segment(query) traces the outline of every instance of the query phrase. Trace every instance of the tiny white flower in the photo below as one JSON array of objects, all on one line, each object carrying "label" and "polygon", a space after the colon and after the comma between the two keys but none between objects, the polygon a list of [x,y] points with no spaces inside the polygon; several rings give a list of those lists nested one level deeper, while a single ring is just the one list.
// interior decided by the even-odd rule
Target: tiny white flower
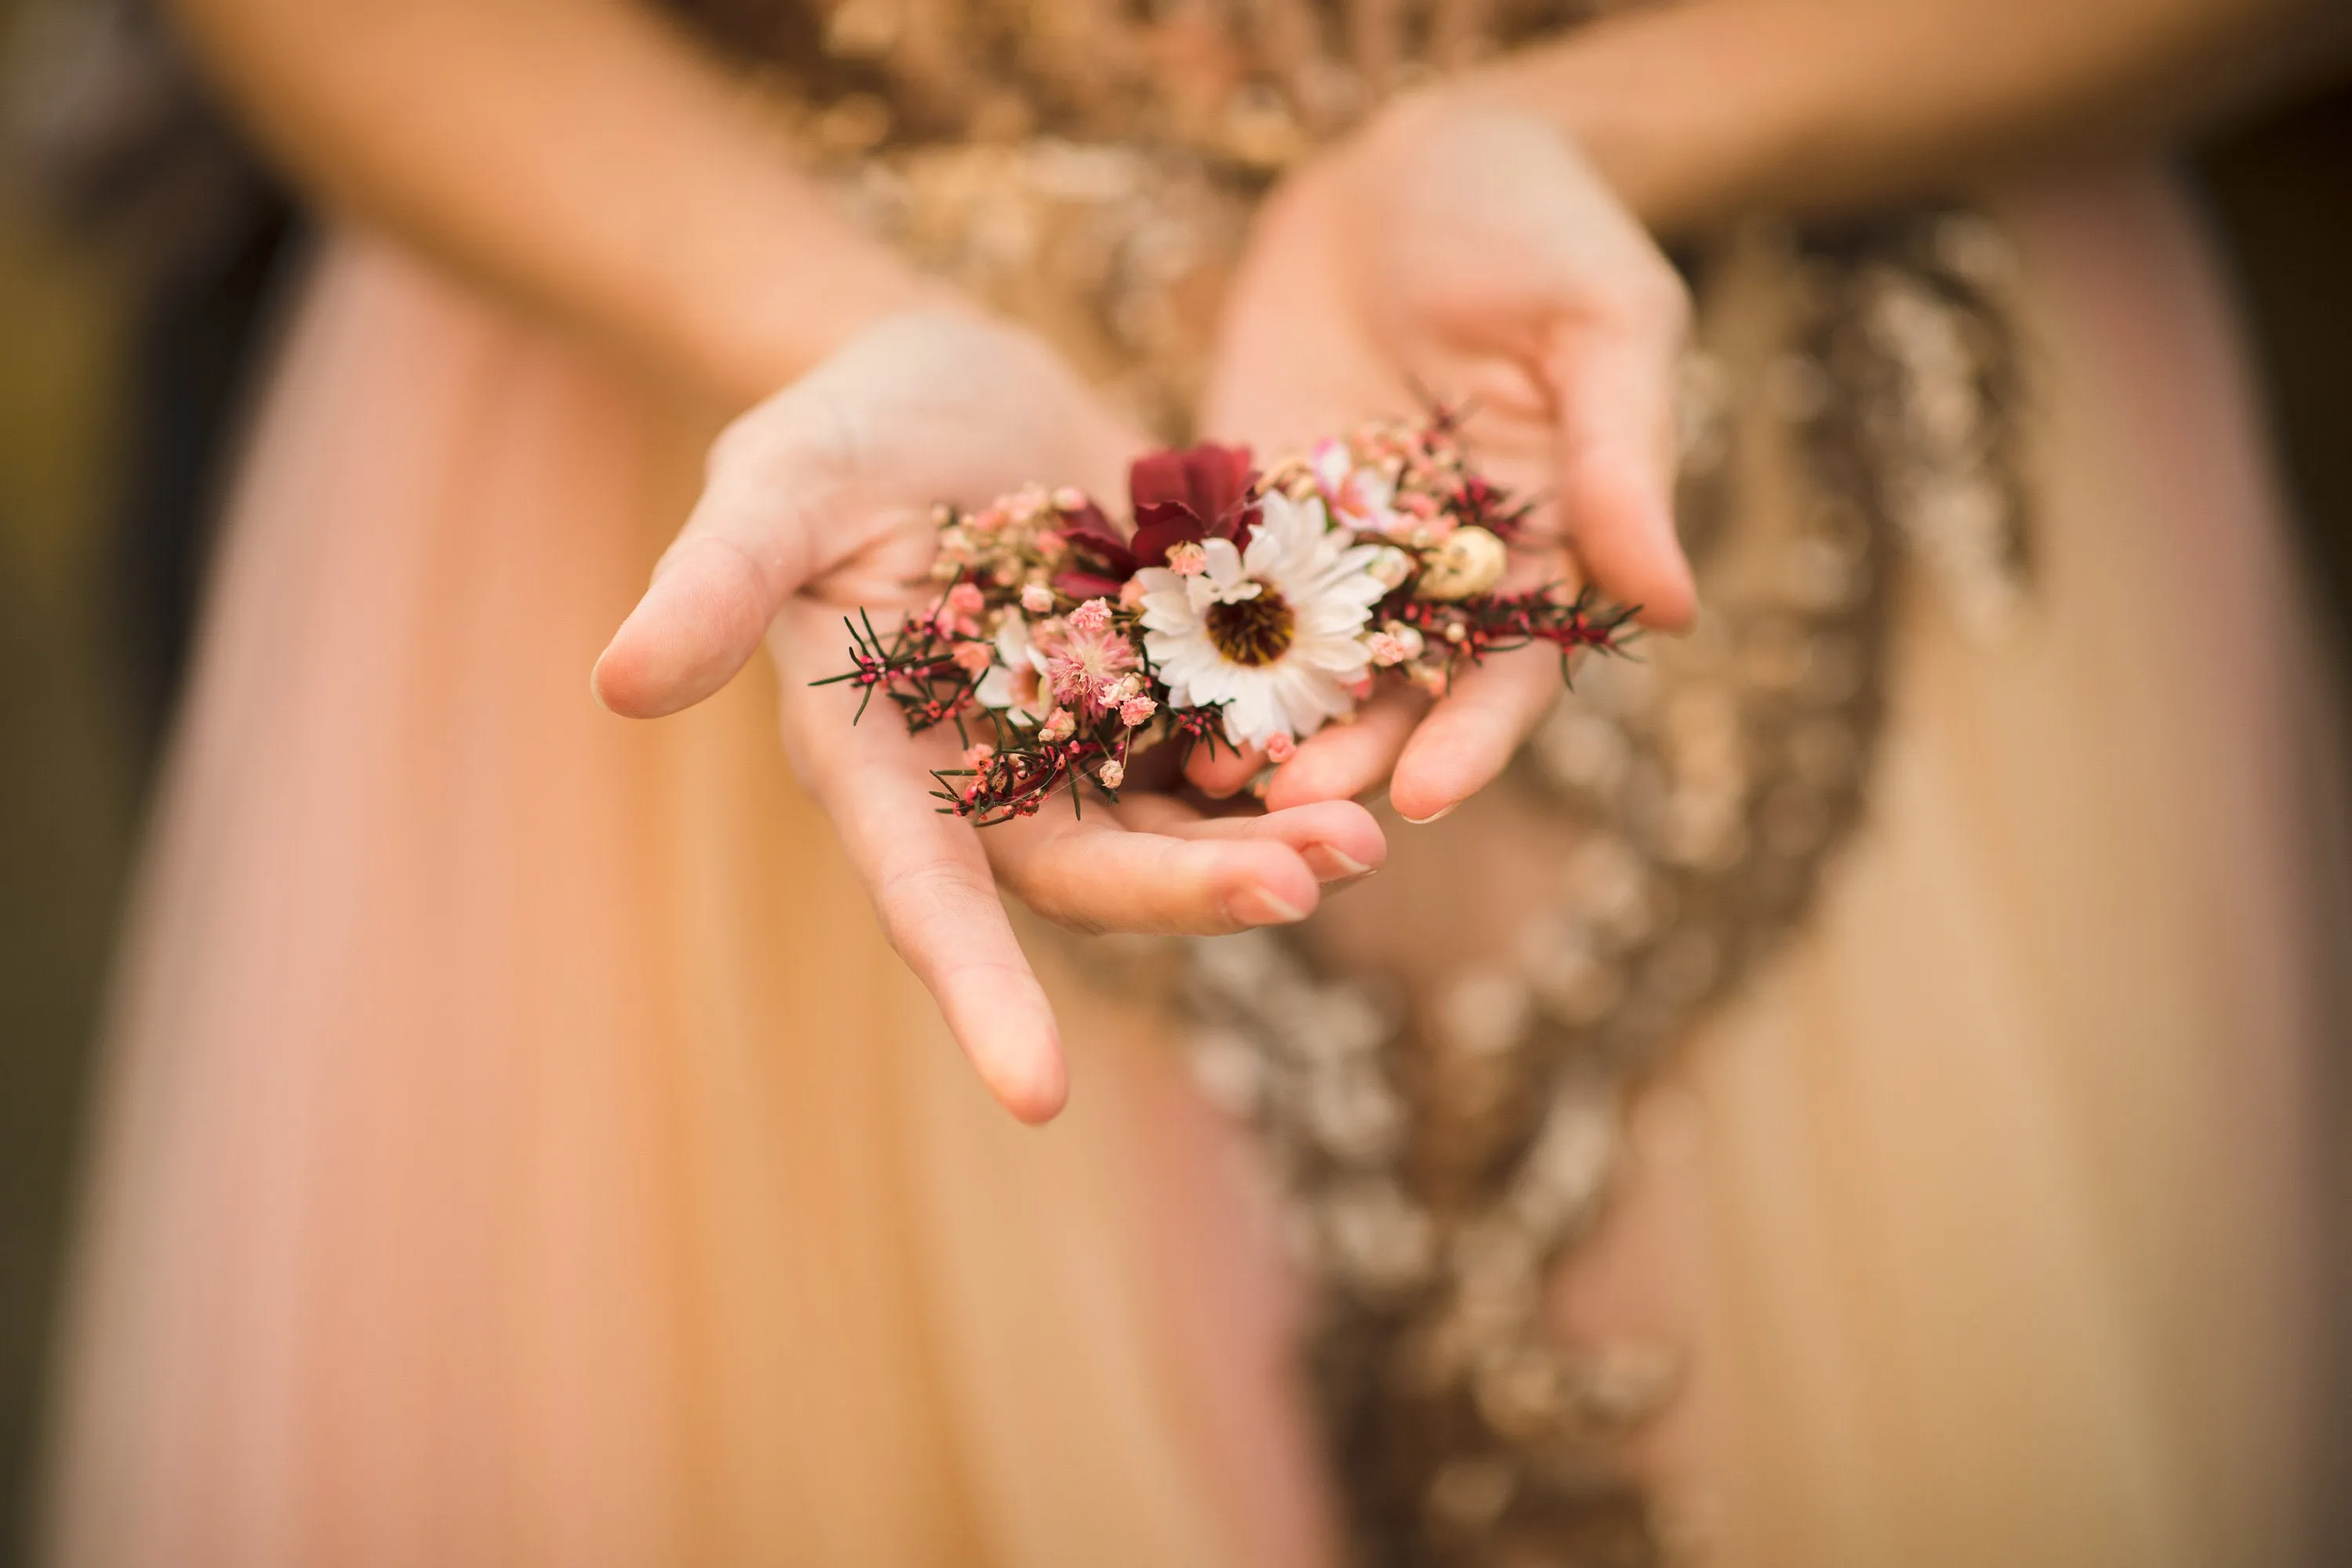
[{"label": "tiny white flower", "polygon": [[1246,552],[1223,538],[1203,541],[1202,569],[1192,575],[1156,567],[1143,570],[1145,645],[1175,706],[1222,707],[1227,736],[1237,743],[1264,743],[1277,735],[1300,739],[1355,706],[1347,687],[1369,663],[1360,634],[1372,608],[1388,591],[1370,569],[1379,547],[1349,544],[1349,534],[1330,526],[1323,500],[1268,493]]}]

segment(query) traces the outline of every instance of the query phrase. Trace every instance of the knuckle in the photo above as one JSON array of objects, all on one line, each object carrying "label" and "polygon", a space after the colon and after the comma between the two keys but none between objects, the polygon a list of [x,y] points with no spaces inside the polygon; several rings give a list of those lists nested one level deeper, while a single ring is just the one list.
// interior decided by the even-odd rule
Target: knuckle
[{"label": "knuckle", "polygon": [[1051,923],[1081,936],[1100,936],[1118,928],[1118,921],[1097,902],[1089,900],[1073,877],[1055,869],[1050,855],[1020,858],[1003,869],[1007,882],[1024,906]]},{"label": "knuckle", "polygon": [[934,859],[913,862],[886,874],[876,887],[876,900],[888,942],[902,957],[913,959],[929,936],[957,922],[978,902],[994,902],[994,889],[985,877],[963,864],[950,860]]}]

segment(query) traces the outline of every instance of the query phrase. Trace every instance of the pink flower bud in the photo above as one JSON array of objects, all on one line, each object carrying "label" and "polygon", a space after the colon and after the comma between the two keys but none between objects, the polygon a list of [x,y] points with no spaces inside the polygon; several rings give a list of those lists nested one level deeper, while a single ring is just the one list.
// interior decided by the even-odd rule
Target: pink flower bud
[{"label": "pink flower bud", "polygon": [[1071,613],[1067,619],[1069,626],[1075,631],[1089,635],[1100,632],[1109,626],[1111,617],[1109,608],[1106,601],[1098,597],[1087,601]]},{"label": "pink flower bud", "polygon": [[1053,609],[1055,601],[1052,590],[1044,584],[1033,583],[1022,589],[1020,603],[1023,609],[1032,615],[1046,615]]},{"label": "pink flower bud", "polygon": [[1153,699],[1144,696],[1134,696],[1122,702],[1119,708],[1119,717],[1122,723],[1130,729],[1149,721],[1157,710],[1157,703]]},{"label": "pink flower bud", "polygon": [[966,750],[963,755],[963,762],[967,767],[976,770],[984,768],[995,754],[995,748],[988,742],[976,742]]},{"label": "pink flower bud", "polygon": [[1171,546],[1167,554],[1168,568],[1181,577],[1197,575],[1206,570],[1206,557],[1204,549],[1197,542],[1184,541]]},{"label": "pink flower bud", "polygon": [[1286,763],[1296,754],[1297,747],[1295,741],[1288,733],[1276,733],[1266,742],[1265,748],[1268,761],[1277,765]]},{"label": "pink flower bud", "polygon": [[1386,632],[1377,632],[1365,639],[1365,647],[1372,663],[1377,666],[1386,668],[1402,663],[1411,657],[1399,638]]},{"label": "pink flower bud", "polygon": [[1119,602],[1122,607],[1131,610],[1140,608],[1147,591],[1143,584],[1138,579],[1130,578],[1120,586]]},{"label": "pink flower bud", "polygon": [[959,614],[966,616],[977,615],[986,605],[982,590],[970,581],[958,584],[948,592],[946,602],[948,607]]},{"label": "pink flower bud", "polygon": [[1104,763],[1097,772],[1097,782],[1107,789],[1116,790],[1122,784],[1124,778],[1124,765],[1115,759]]},{"label": "pink flower bud", "polygon": [[958,667],[971,675],[982,674],[992,663],[992,651],[989,644],[977,641],[962,641],[954,646],[951,657]]},{"label": "pink flower bud", "polygon": [[1040,738],[1049,743],[1058,743],[1068,740],[1075,731],[1076,721],[1068,710],[1057,706],[1048,717],[1040,730]]}]

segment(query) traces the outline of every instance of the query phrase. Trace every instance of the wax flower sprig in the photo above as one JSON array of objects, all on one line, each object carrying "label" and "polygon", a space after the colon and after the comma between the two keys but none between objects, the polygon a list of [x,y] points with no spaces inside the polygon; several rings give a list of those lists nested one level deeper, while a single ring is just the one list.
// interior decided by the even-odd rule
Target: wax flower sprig
[{"label": "wax flower sprig", "polygon": [[1256,746],[1276,765],[1324,723],[1349,719],[1380,679],[1394,677],[1441,696],[1462,668],[1493,653],[1544,642],[1561,654],[1622,649],[1633,611],[1558,585],[1496,594],[1528,510],[1470,466],[1454,417],[1441,412],[1416,422],[1379,422],[1255,472],[1246,449],[1212,446],[1146,455],[1130,470],[1131,533],[1119,531],[1094,500],[1073,489],[1027,488],[978,510],[938,508],[937,595],[886,635],[862,614],[850,623],[852,670],[821,682],[861,687],[860,718],[877,691],[888,697],[911,731],[953,724],[964,747],[962,767],[938,772],[942,807],[984,826],[1034,814],[1054,793],[1086,781],[1115,801],[1133,755],[1158,744]]}]

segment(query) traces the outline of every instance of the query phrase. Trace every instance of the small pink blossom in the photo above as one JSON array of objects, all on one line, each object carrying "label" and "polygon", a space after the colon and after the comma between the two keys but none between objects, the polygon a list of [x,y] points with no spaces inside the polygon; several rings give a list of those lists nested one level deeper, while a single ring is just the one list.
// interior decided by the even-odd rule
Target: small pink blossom
[{"label": "small pink blossom", "polygon": [[983,769],[995,754],[995,746],[986,742],[975,742],[963,752],[963,761],[966,767],[975,770]]},{"label": "small pink blossom", "polygon": [[1130,729],[1149,721],[1156,711],[1158,705],[1153,699],[1143,695],[1128,698],[1119,707],[1119,717],[1122,723]]},{"label": "small pink blossom", "polygon": [[1019,601],[1022,608],[1029,614],[1041,616],[1050,613],[1054,607],[1054,594],[1048,586],[1041,583],[1032,583],[1023,588]]},{"label": "small pink blossom", "polygon": [[1108,629],[1111,621],[1109,607],[1104,599],[1098,597],[1087,600],[1067,616],[1068,625],[1074,632],[1081,634],[1097,634]]},{"label": "small pink blossom", "polygon": [[1076,720],[1067,709],[1056,707],[1048,717],[1039,731],[1041,739],[1049,743],[1058,743],[1067,741],[1075,732]]},{"label": "small pink blossom", "polygon": [[970,616],[978,615],[985,606],[985,598],[979,585],[970,582],[961,582],[950,589],[946,596],[947,607],[961,616]]},{"label": "small pink blossom", "polygon": [[1121,584],[1118,596],[1121,607],[1131,610],[1141,607],[1147,590],[1139,579],[1130,578]]},{"label": "small pink blossom", "polygon": [[1065,486],[1057,489],[1052,493],[1052,500],[1056,510],[1065,512],[1076,512],[1083,510],[1089,503],[1086,493],[1075,487]]},{"label": "small pink blossom", "polygon": [[1131,645],[1108,626],[1108,611],[1100,608],[1097,616],[1087,617],[1086,609],[1102,605],[1097,599],[1069,616],[1063,636],[1048,643],[1046,679],[1057,704],[1090,712],[1109,707],[1116,700],[1108,695],[1118,680],[1135,667],[1135,653]]},{"label": "small pink blossom", "polygon": [[968,674],[976,676],[984,672],[993,661],[993,650],[989,643],[978,641],[963,641],[955,645],[951,656],[956,664]]},{"label": "small pink blossom", "polygon": [[1292,737],[1288,733],[1277,732],[1266,742],[1265,749],[1268,761],[1277,765],[1287,763],[1296,753],[1297,748]]},{"label": "small pink blossom", "polygon": [[1391,620],[1366,639],[1367,650],[1374,663],[1384,668],[1404,663],[1420,656],[1424,651],[1425,642],[1418,629],[1403,622]]},{"label": "small pink blossom", "polygon": [[1103,763],[1097,772],[1097,782],[1106,789],[1116,790],[1124,783],[1124,764],[1115,758]]},{"label": "small pink blossom", "polygon": [[1197,542],[1188,541],[1180,542],[1171,547],[1167,554],[1168,569],[1181,576],[1196,576],[1206,570],[1207,561],[1204,549]]}]

